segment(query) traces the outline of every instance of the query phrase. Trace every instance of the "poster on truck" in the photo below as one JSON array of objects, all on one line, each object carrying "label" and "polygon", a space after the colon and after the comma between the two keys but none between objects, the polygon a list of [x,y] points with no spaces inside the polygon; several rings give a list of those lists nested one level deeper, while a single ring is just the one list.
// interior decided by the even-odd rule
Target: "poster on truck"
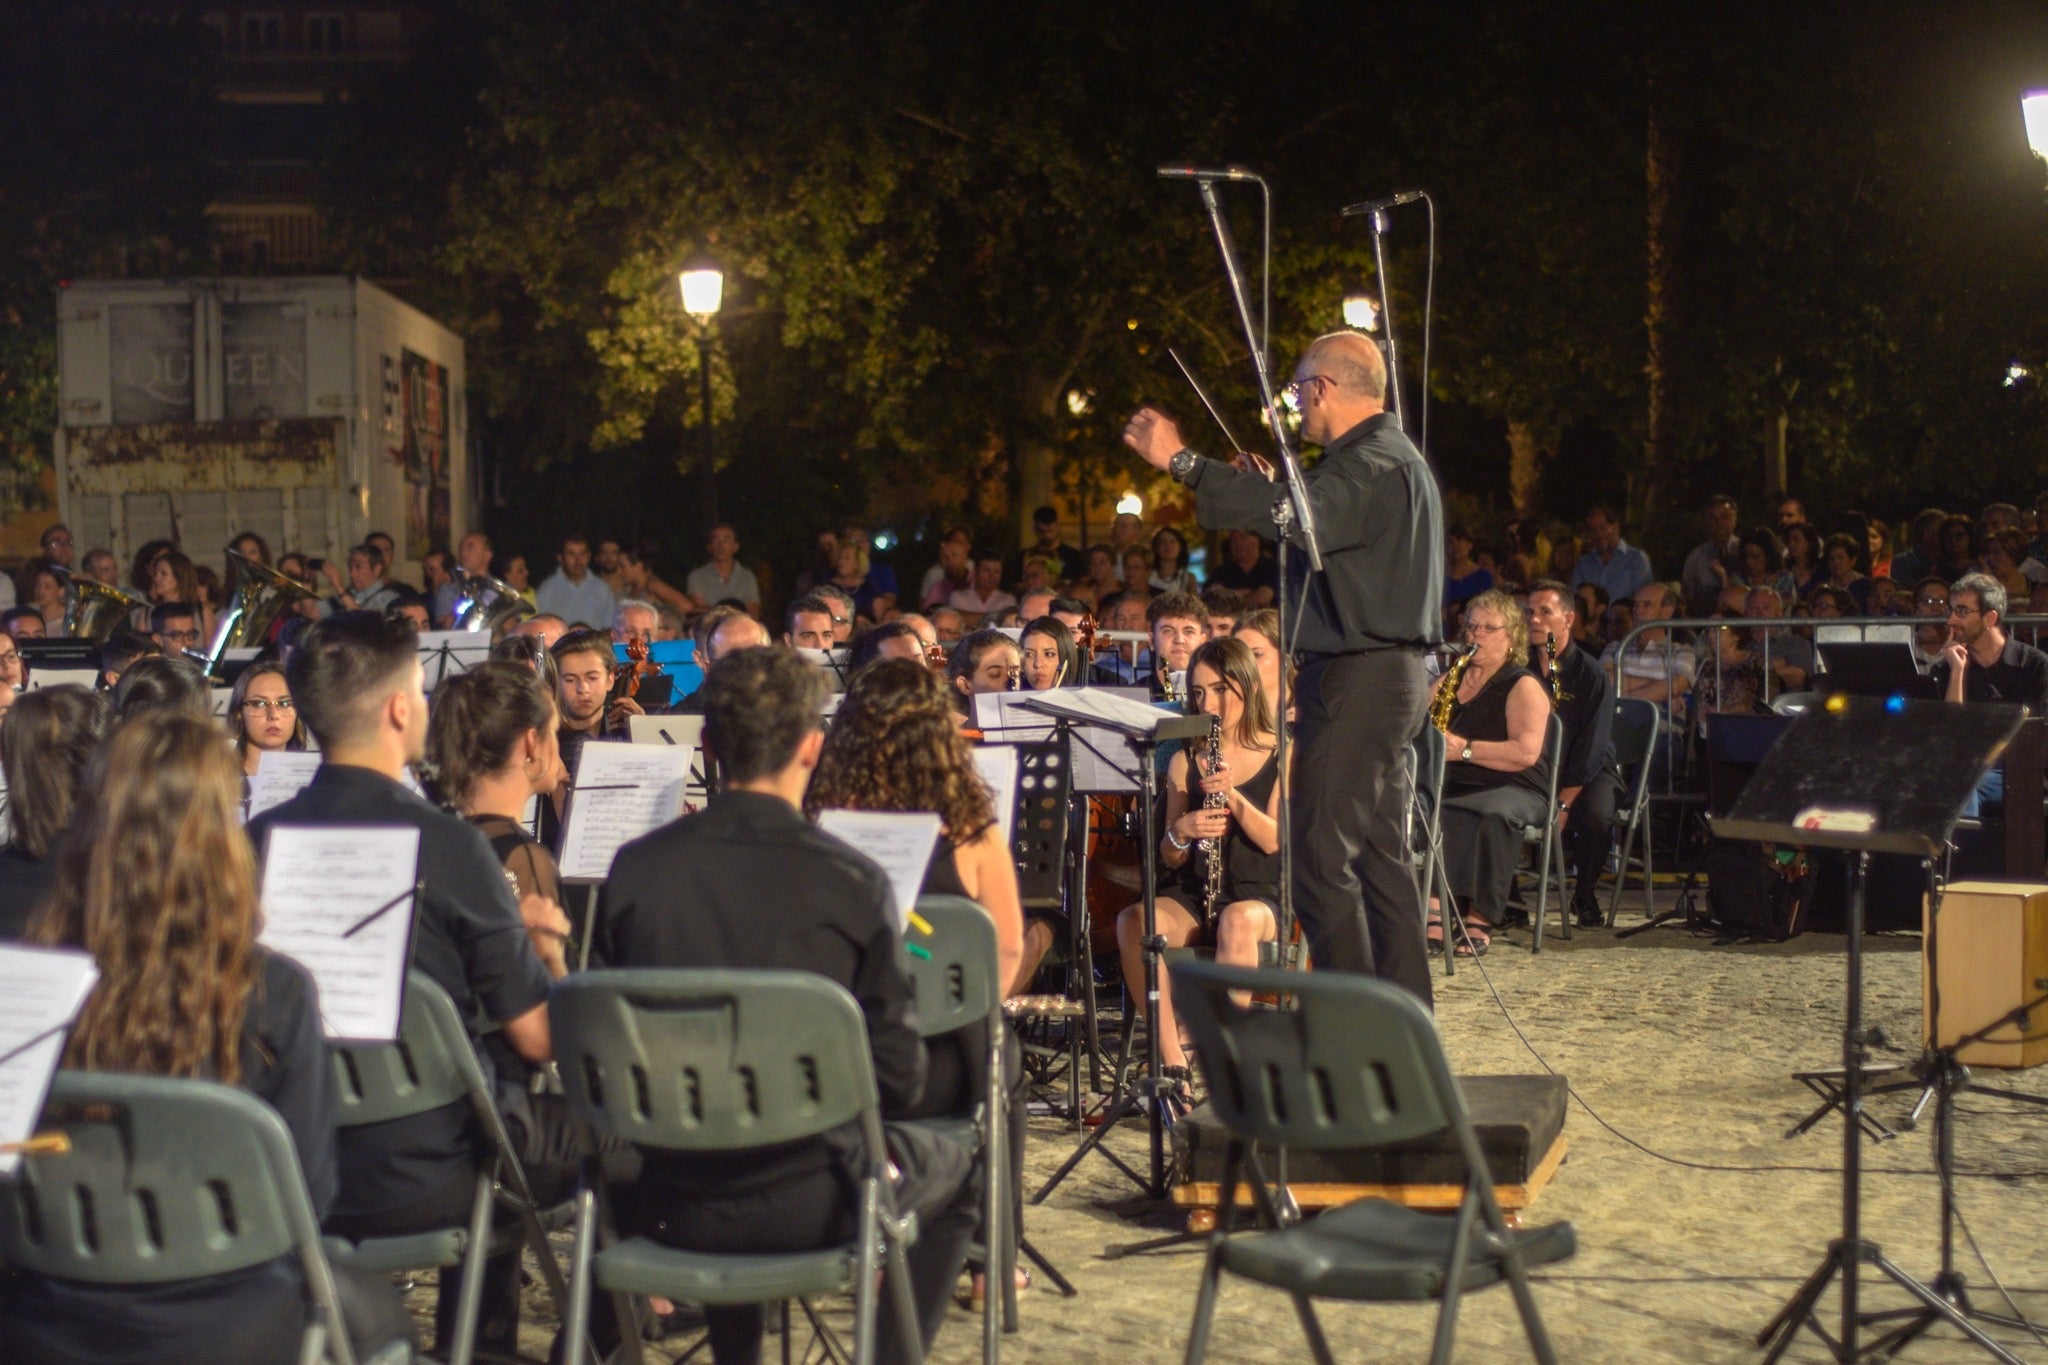
[{"label": "poster on truck", "polygon": [[407,557],[417,561],[435,548],[447,549],[450,535],[449,410],[448,368],[407,349],[400,350],[400,449],[393,452],[403,470],[407,497]]}]

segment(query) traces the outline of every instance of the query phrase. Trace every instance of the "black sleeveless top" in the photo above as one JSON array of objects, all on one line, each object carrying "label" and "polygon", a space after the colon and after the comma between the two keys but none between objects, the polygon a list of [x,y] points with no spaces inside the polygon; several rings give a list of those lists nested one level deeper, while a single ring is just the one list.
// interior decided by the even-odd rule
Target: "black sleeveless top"
[{"label": "black sleeveless top", "polygon": [[[1466,740],[1500,742],[1509,739],[1507,708],[1508,696],[1519,679],[1536,676],[1528,669],[1508,663],[1467,703],[1453,705],[1449,729]],[[1537,762],[1517,773],[1502,772],[1473,763],[1460,762],[1453,753],[1446,767],[1445,791],[1452,794],[1502,786],[1520,786],[1541,795],[1548,795],[1551,754],[1547,724],[1543,746]]]},{"label": "black sleeveless top", "polygon": [[[1233,900],[1260,899],[1277,909],[1279,902],[1279,858],[1277,852],[1267,854],[1251,841],[1238,823],[1233,821],[1223,844],[1223,887],[1216,910]],[[1200,910],[1207,880],[1207,856],[1198,843],[1179,870],[1178,884],[1182,892],[1192,897],[1190,907]],[[1255,807],[1266,809],[1278,774],[1278,758],[1275,750],[1250,778],[1237,784],[1239,789]],[[1195,757],[1200,745],[1191,744],[1186,751],[1189,757],[1186,787],[1191,810],[1200,808],[1204,798]]]}]

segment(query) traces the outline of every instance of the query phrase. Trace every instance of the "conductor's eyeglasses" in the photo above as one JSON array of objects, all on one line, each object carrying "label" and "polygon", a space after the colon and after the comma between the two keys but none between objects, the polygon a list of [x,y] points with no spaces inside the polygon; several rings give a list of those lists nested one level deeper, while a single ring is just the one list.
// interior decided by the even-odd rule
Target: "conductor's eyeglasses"
[{"label": "conductor's eyeglasses", "polygon": [[1298,411],[1302,405],[1304,393],[1307,387],[1318,381],[1333,382],[1328,376],[1320,374],[1310,374],[1288,383],[1282,392],[1287,406]]}]

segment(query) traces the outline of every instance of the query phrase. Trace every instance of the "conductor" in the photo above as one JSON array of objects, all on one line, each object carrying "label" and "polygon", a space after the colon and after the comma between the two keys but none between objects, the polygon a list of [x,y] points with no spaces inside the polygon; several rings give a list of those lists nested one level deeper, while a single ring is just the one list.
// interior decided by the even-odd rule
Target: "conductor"
[{"label": "conductor", "polygon": [[[1433,1004],[1419,888],[1411,867],[1408,832],[1414,778],[1410,747],[1425,718],[1429,695],[1423,655],[1440,640],[1444,545],[1440,494],[1432,473],[1385,406],[1387,372],[1377,344],[1359,332],[1341,331],[1318,338],[1300,358],[1286,392],[1302,415],[1301,438],[1324,453],[1304,477],[1326,570],[1310,577],[1305,555],[1290,556],[1288,598],[1299,666],[1292,826],[1295,903],[1316,968],[1376,974]],[[1206,529],[1279,534],[1272,509],[1284,490],[1244,457],[1236,464],[1201,458],[1188,449],[1174,420],[1147,406],[1128,422],[1123,438],[1145,461],[1194,489],[1199,520]]]}]

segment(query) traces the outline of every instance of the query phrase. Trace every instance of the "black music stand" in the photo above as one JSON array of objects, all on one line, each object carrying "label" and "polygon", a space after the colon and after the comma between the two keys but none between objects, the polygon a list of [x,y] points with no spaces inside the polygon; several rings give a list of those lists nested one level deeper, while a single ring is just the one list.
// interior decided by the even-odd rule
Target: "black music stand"
[{"label": "black music stand", "polygon": [[[1091,1150],[1098,1150],[1155,1200],[1167,1196],[1165,1132],[1171,1121],[1159,1079],[1159,1032],[1156,1026],[1164,945],[1156,933],[1157,845],[1150,835],[1155,823],[1158,788],[1157,752],[1162,743],[1205,737],[1210,731],[1209,717],[1178,715],[1140,703],[1098,707],[1074,700],[1077,694],[1045,693],[1017,703],[1019,707],[1059,720],[1101,728],[1126,738],[1135,752],[1142,827],[1147,832],[1141,843],[1143,886],[1145,991],[1153,1022],[1147,1027],[1148,1074],[1123,1092],[1065,1162],[1031,1198],[1033,1205],[1042,1203]],[[1100,1143],[1139,1103],[1145,1106],[1150,1138],[1149,1180]]]},{"label": "black music stand", "polygon": [[[1846,985],[1841,1096],[1844,1124],[1842,1229],[1818,1268],[1756,1338],[1769,1365],[1781,1358],[1804,1327],[1815,1331],[1838,1362],[1854,1362],[1878,1348],[1894,1350],[1935,1322],[1948,1322],[1996,1360],[2018,1365],[2017,1359],[1975,1325],[1962,1309],[1894,1264],[1862,1233],[1860,1217],[1861,1136],[1867,1047],[1874,1041],[1862,1015],[1862,945],[1865,881],[1872,853],[1897,853],[1927,859],[1938,857],[1966,800],[2024,720],[2022,708],[1995,704],[1962,705],[1855,698],[1837,693],[1799,718],[1762,761],[1729,815],[1709,820],[1715,836],[1795,846],[1836,848],[1855,853],[1845,926]],[[1898,1315],[1860,1311],[1858,1275],[1864,1265],[1872,1266],[1918,1301],[1911,1332],[1901,1329],[1866,1347],[1858,1344],[1863,1327]],[[1841,1335],[1830,1335],[1814,1310],[1835,1276],[1841,1277]]]}]

